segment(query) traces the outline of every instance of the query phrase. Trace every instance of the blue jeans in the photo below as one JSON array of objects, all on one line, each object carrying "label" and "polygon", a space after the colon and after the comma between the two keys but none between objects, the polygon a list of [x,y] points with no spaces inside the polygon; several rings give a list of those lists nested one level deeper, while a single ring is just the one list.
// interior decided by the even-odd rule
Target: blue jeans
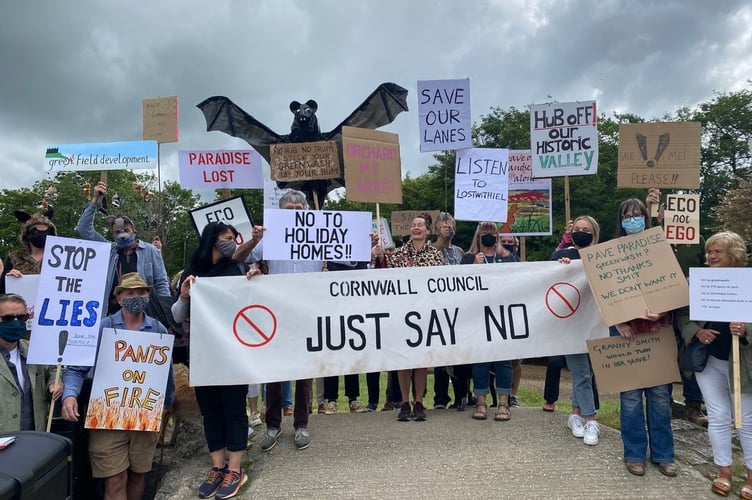
[{"label": "blue jeans", "polygon": [[567,366],[571,374],[573,387],[572,404],[572,408],[579,408],[582,416],[586,418],[596,416],[596,411],[595,400],[594,398],[589,357],[586,352],[581,354],[573,354],[565,356]]},{"label": "blue jeans", "polygon": [[292,381],[286,381],[282,383],[282,404],[283,408],[286,407],[293,407],[293,400]]},{"label": "blue jeans", "polygon": [[[624,449],[624,461],[646,462],[648,443],[650,446],[650,458],[653,463],[675,462],[673,435],[671,424],[671,384],[664,384],[653,387],[636,389],[620,393],[620,413],[621,433]],[[616,336],[620,335],[615,327],[610,327],[610,336]],[[646,402],[646,413],[643,408],[643,395]],[[647,430],[646,432],[645,412],[647,416]]]},{"label": "blue jeans", "polygon": [[501,361],[473,364],[472,371],[473,384],[476,397],[484,397],[489,391],[490,372],[492,367],[496,377],[495,381],[496,389],[498,395],[511,395],[513,370],[511,360]]}]

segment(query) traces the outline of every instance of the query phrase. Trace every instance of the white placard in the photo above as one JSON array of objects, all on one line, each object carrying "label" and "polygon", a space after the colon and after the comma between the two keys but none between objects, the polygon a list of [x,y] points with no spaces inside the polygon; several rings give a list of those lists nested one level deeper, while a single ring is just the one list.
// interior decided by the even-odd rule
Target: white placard
[{"label": "white placard", "polygon": [[172,348],[174,339],[173,335],[148,332],[103,328],[89,403],[84,427],[92,429],[124,430],[158,432],[161,426],[167,381],[171,368]]},{"label": "white placard", "polygon": [[461,150],[456,153],[455,178],[455,219],[471,221],[504,221],[507,217],[508,183],[508,162],[509,150],[494,148],[471,148]]},{"label": "white placard", "polygon": [[346,374],[459,364],[587,352],[586,340],[607,337],[609,331],[602,321],[579,260],[569,265],[545,262],[376,269],[335,272],[265,275],[248,280],[244,277],[198,278],[191,291],[191,385],[219,385],[279,381]]},{"label": "white placard", "polygon": [[418,81],[419,122],[421,139],[420,144],[420,151],[424,152],[463,149],[472,147],[472,131],[470,97],[470,79],[455,79],[453,80],[438,80]]},{"label": "white placard", "polygon": [[276,181],[264,180],[264,202],[263,209],[280,209],[279,201],[282,196],[290,190],[287,188],[278,188]]},{"label": "white placard", "polygon": [[252,233],[253,227],[251,218],[246,205],[242,196],[238,196],[200,207],[190,211],[191,216],[199,236],[207,224],[211,222],[222,222],[233,226],[239,233],[236,243],[241,244],[245,241],[252,239]]},{"label": "white placard", "polygon": [[734,268],[689,268],[690,318],[696,321],[743,322],[752,323],[752,268]]},{"label": "white placard", "polygon": [[700,242],[700,194],[670,194],[666,196],[666,203],[664,211],[664,231],[668,242],[674,244],[694,244]]},{"label": "white placard", "polygon": [[221,150],[204,151],[182,150],[178,151],[180,183],[181,187],[191,189],[245,188],[254,189],[263,189],[262,158],[258,152],[252,149],[247,150],[233,150],[229,151]]},{"label": "white placard", "polygon": [[533,174],[534,178],[578,175],[593,175],[597,174],[598,158],[598,145],[597,114],[595,101],[580,101],[575,102],[534,105],[530,107],[531,150],[533,159]]},{"label": "white placard", "polygon": [[33,325],[33,315],[39,283],[40,274],[26,274],[18,278],[6,274],[5,279],[5,287],[6,293],[14,293],[23,297],[26,302],[29,313],[32,317],[27,322],[27,329],[30,330]]},{"label": "white placard", "polygon": [[[379,224],[380,228],[380,240],[381,246],[385,249],[394,248],[394,241],[390,229],[389,223],[386,218],[382,217]],[[372,222],[372,232],[376,234],[378,229],[375,218]]]},{"label": "white placard", "polygon": [[263,256],[265,260],[275,260],[348,261],[369,262],[371,258],[370,234],[372,227],[372,214],[368,212],[306,210],[266,209],[264,213],[264,226],[266,230],[264,236]]},{"label": "white placard", "polygon": [[[106,279],[110,264],[111,243],[47,236],[42,267],[34,310],[34,316],[27,363],[31,364],[92,366],[95,360],[101,317],[106,299]],[[67,335],[67,342],[61,346],[62,341]]]}]

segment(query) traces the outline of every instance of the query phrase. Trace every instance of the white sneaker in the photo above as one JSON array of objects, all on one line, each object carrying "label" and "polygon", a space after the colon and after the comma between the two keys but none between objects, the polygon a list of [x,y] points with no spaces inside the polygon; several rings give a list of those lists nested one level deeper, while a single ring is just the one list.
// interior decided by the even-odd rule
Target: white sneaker
[{"label": "white sneaker", "polygon": [[581,438],[585,435],[585,428],[583,424],[583,419],[579,415],[573,414],[569,414],[568,421],[567,425],[571,432],[574,437]]},{"label": "white sneaker", "polygon": [[260,414],[256,412],[252,412],[251,415],[249,419],[249,423],[250,427],[253,427],[260,426],[262,423],[260,416]]},{"label": "white sneaker", "polygon": [[584,444],[592,446],[597,445],[599,440],[600,427],[597,421],[587,421],[584,427],[584,438],[583,440]]}]

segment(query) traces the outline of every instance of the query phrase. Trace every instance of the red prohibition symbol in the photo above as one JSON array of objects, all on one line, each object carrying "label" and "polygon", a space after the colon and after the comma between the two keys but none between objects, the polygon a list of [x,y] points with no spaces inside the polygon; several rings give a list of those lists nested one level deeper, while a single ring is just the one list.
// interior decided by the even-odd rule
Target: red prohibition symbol
[{"label": "red prohibition symbol", "polygon": [[580,292],[575,286],[567,282],[557,282],[548,288],[545,299],[548,310],[557,318],[564,319],[574,315],[580,304]]},{"label": "red prohibition symbol", "polygon": [[277,319],[274,313],[266,306],[256,304],[242,308],[236,315],[233,322],[233,332],[236,338],[241,344],[252,348],[261,347],[269,343],[275,336],[277,329]]}]

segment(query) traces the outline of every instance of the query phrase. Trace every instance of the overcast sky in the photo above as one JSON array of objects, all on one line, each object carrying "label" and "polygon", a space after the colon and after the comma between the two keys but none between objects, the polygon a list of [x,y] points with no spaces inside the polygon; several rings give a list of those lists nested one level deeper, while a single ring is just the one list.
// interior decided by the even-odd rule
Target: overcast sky
[{"label": "overcast sky", "polygon": [[475,123],[494,106],[509,108],[550,101],[597,100],[599,112],[631,112],[649,119],[712,99],[714,93],[745,89],[752,72],[752,5],[740,0],[613,1],[609,0],[368,0],[161,0],[147,3],[104,0],[78,0],[67,2],[30,0],[6,2],[0,40],[0,150],[4,159],[0,188],[28,187],[44,177],[43,160],[47,145],[141,140],[141,99],[159,96],[180,96],[180,142],[161,146],[162,178],[177,180],[177,149],[242,149],[250,146],[221,132],[206,132],[204,116],[194,105],[210,96],[223,94],[280,134],[288,133],[292,118],[289,101],[316,99],[321,130],[330,131],[382,82],[393,81],[408,89],[409,110],[383,129],[400,135],[403,174],[419,175],[434,161],[431,153],[420,153],[416,90],[417,80],[470,78],[472,118]]}]

